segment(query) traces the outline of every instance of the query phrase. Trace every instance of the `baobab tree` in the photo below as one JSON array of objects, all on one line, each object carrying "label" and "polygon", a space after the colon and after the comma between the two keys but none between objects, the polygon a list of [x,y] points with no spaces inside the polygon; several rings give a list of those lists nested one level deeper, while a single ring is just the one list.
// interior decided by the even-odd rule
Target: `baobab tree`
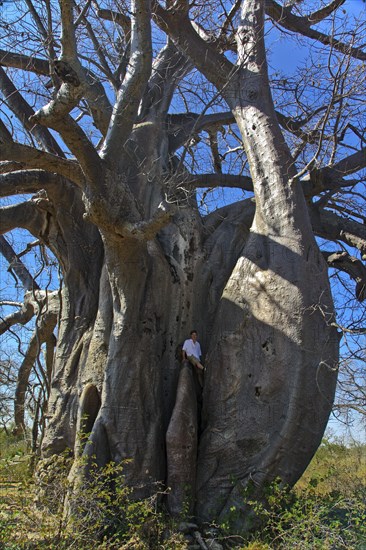
[{"label": "baobab tree", "polygon": [[[242,493],[250,480],[259,499],[265,485],[279,476],[284,484],[294,484],[310,461],[321,440],[332,406],[336,386],[340,334],[329,283],[329,268],[339,269],[355,280],[357,301],[364,300],[366,231],[363,222],[362,171],[365,166],[364,90],[362,24],[348,20],[347,2],[341,0],[310,7],[259,0],[198,4],[180,0],[163,3],[145,0],[98,2],[28,1],[3,6],[5,36],[0,54],[0,85],[3,96],[3,120],[1,124],[1,196],[25,195],[25,200],[2,207],[0,229],[3,234],[22,227],[56,255],[62,274],[47,426],[42,448],[44,457],[68,449],[89,459],[73,471],[79,487],[92,459],[99,465],[126,460],[125,475],[139,497],[151,492],[158,481],[170,488],[168,506],[173,514],[188,506],[199,520],[224,519],[235,508],[235,529],[243,529],[246,508]],[[194,373],[175,351],[192,328],[197,328],[205,355],[206,372],[202,396],[195,385]],[[304,42],[300,69],[272,68],[266,61],[282,32]],[[205,208],[216,190],[236,188],[235,202],[227,201]],[[89,433],[88,445],[81,446],[77,432]],[[46,292],[39,313],[49,312]]]}]

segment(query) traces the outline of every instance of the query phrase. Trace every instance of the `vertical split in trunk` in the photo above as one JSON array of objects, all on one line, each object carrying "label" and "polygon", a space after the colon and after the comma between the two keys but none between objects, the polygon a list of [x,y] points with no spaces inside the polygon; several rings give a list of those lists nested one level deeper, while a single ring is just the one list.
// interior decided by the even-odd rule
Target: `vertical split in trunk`
[{"label": "vertical split in trunk", "polygon": [[191,367],[187,363],[181,370],[178,382],[176,401],[167,432],[166,436],[167,456],[167,481],[168,493],[167,502],[169,510],[173,515],[186,514],[191,515],[193,511],[195,496],[196,468],[198,435],[198,417],[196,388]]}]

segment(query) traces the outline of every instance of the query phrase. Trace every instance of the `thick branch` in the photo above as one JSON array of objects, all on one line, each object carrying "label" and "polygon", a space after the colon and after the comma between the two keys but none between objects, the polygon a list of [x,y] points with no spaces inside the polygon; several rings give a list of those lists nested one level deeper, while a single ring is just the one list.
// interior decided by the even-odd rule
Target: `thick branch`
[{"label": "thick branch", "polygon": [[34,202],[30,201],[15,205],[4,207],[0,209],[0,235],[21,227],[27,229],[36,237],[42,237],[44,230],[47,230],[47,215],[45,211],[41,213]]},{"label": "thick branch", "polygon": [[366,167],[366,148],[364,148],[359,151],[345,158],[338,162],[333,165],[331,170],[337,173],[337,172],[343,175],[346,175],[354,173],[361,169]]},{"label": "thick branch", "polygon": [[222,112],[202,116],[196,113],[186,113],[168,116],[169,147],[171,152],[175,151],[195,135],[201,131],[205,131],[217,129],[225,125],[229,125],[235,123],[235,120],[231,112]]},{"label": "thick branch", "polygon": [[223,222],[234,223],[234,222],[249,228],[252,224],[255,211],[255,201],[252,197],[229,205],[226,205],[212,212],[203,218],[203,220],[205,231],[210,238],[213,234],[219,226],[220,227]]},{"label": "thick branch", "polygon": [[[80,81],[77,75],[69,68],[60,69],[60,75],[62,71],[62,77],[68,81],[63,83],[58,91],[55,99],[50,101],[47,105],[38,110],[30,119],[31,122],[37,122],[45,126],[53,127],[56,122],[68,116],[71,111],[78,105],[79,101],[83,96],[83,89],[80,85]],[[59,62],[59,67],[61,67],[61,62]]]},{"label": "thick branch", "polygon": [[357,248],[361,253],[363,259],[366,259],[366,226],[349,219],[341,217],[328,210],[318,208],[313,204],[309,209],[312,224],[314,232],[319,236],[323,238],[335,241],[339,240],[350,246]]},{"label": "thick branch", "polygon": [[207,260],[205,264],[205,271],[207,278],[209,288],[210,302],[212,308],[212,317],[214,317],[214,313],[228,279],[229,278],[241,252],[249,235],[249,230],[253,221],[255,210],[255,202],[251,199],[247,199],[221,208],[210,214],[204,218],[205,244],[205,250],[207,254]]},{"label": "thick branch", "polygon": [[12,52],[0,49],[0,65],[7,67],[17,68],[22,70],[29,71],[39,75],[45,76],[49,76],[50,70],[48,61],[43,59]]},{"label": "thick branch", "polygon": [[0,120],[0,143],[3,142],[11,142],[12,140],[13,139],[11,134],[1,119]]},{"label": "thick branch", "polygon": [[220,90],[225,87],[231,76],[234,67],[228,59],[215,48],[214,44],[204,40],[193,27],[187,16],[180,11],[170,10],[164,10],[157,1],[153,0],[153,13],[156,24],[174,41],[177,46],[187,57],[191,59],[197,68]]},{"label": "thick branch", "polygon": [[25,325],[30,321],[34,314],[34,310],[33,306],[29,303],[24,303],[21,309],[9,315],[4,318],[0,319],[0,335],[4,334],[8,329],[17,324]]},{"label": "thick branch", "polygon": [[12,195],[34,193],[39,191],[42,189],[48,189],[61,184],[60,177],[55,174],[43,171],[44,170],[19,170],[15,172],[9,172],[4,174],[0,174],[0,197],[10,196]]},{"label": "thick branch", "polygon": [[346,0],[332,0],[330,3],[320,9],[316,11],[311,13],[308,17],[309,21],[313,24],[317,23],[321,21],[330,15],[337,9],[346,2],[344,1]]},{"label": "thick branch", "polygon": [[343,179],[340,173],[336,172],[333,168],[325,167],[319,170],[317,169],[311,171],[302,178],[301,182],[305,195],[309,197],[314,196],[325,191],[336,191],[342,188],[351,187],[356,184],[358,180]]},{"label": "thick branch", "polygon": [[134,238],[138,240],[145,241],[153,239],[160,230],[169,223],[174,214],[174,210],[169,204],[164,201],[158,207],[158,209],[155,214],[151,219],[140,222],[132,223],[124,223],[123,226],[122,231],[117,231],[118,233]]},{"label": "thick branch", "polygon": [[151,72],[152,58],[151,26],[150,15],[150,0],[134,0],[132,4],[132,10],[134,14],[131,33],[131,53],[126,75],[117,96],[117,100],[113,110],[109,128],[103,148],[102,155],[111,166],[115,166],[118,162],[121,150],[121,145],[123,146],[129,136],[136,118],[141,99],[146,87]]},{"label": "thick branch", "polygon": [[203,174],[193,175],[192,178],[187,181],[187,186],[197,188],[203,188],[207,187],[211,188],[220,187],[235,188],[239,188],[248,191],[253,191],[253,186],[252,179],[248,176],[230,174],[214,173]]},{"label": "thick branch", "polygon": [[[344,176],[357,172],[366,166],[366,149],[362,149],[344,158],[331,166],[326,166],[320,169],[311,170],[301,181],[304,191],[307,196],[313,196],[327,190],[334,190],[345,187],[350,187],[356,184],[357,180],[344,179]],[[276,113],[279,118],[279,122],[295,134],[299,135],[301,123],[292,122],[284,117],[280,113]],[[309,137],[316,138],[315,134],[310,135],[308,133],[306,138],[309,142]]]},{"label": "thick branch", "polygon": [[[101,83],[91,71],[87,71],[77,63],[78,67],[76,78],[83,83],[84,91],[83,91],[95,124],[102,134],[105,135],[107,131],[110,117],[112,112],[112,108],[104,89]],[[44,60],[0,50],[0,65],[31,71],[37,74],[42,75],[49,76],[50,72],[49,63]],[[53,76],[57,76],[58,79],[63,77],[70,78],[71,74],[71,70],[67,68],[67,63],[56,59],[52,64],[56,72]],[[31,111],[26,116],[27,120],[34,112],[30,107]],[[32,123],[27,123],[32,127]]]},{"label": "thick branch", "polygon": [[35,361],[39,352],[41,343],[34,333],[29,342],[25,356],[19,368],[17,384],[14,400],[14,410],[15,432],[19,434],[25,431],[25,397],[30,374]]},{"label": "thick branch", "polygon": [[293,32],[302,34],[302,35],[322,43],[322,44],[331,46],[335,49],[347,55],[350,55],[361,60],[366,60],[366,53],[360,48],[355,47],[337,40],[334,36],[330,36],[311,28],[313,24],[317,22],[317,11],[314,15],[314,20],[310,17],[300,17],[293,14],[290,8],[281,6],[272,0],[267,0],[266,5],[266,13],[275,21],[284,28]]},{"label": "thick branch", "polygon": [[62,81],[62,85],[57,92],[56,97],[31,117],[30,121],[39,123],[58,131],[69,148],[79,161],[85,175],[91,182],[100,181],[100,159],[92,144],[82,130],[69,114],[83,96],[86,90],[90,89],[87,84],[84,70],[78,59],[73,19],[72,0],[60,0],[62,31],[61,39],[62,45],[62,51],[61,58],[54,63],[55,71]]},{"label": "thick branch", "polygon": [[130,41],[131,31],[131,21],[129,17],[122,13],[110,10],[104,9],[98,9],[97,14],[100,18],[105,20],[114,22],[121,26],[123,30],[125,37],[126,42]]},{"label": "thick branch", "polygon": [[1,234],[0,237],[0,252],[9,263],[9,268],[15,273],[22,283],[25,289],[27,290],[40,289],[37,283],[27,269],[16,253],[13,248]]},{"label": "thick branch", "polygon": [[13,143],[5,143],[0,152],[0,160],[12,160],[21,163],[22,166],[31,168],[40,169],[61,175],[76,183],[78,186],[82,186],[85,182],[84,176],[77,162],[75,161],[64,159],[50,153],[47,153],[28,146],[12,142]]},{"label": "thick branch", "polygon": [[77,56],[77,48],[76,41],[74,24],[73,19],[73,0],[60,0],[61,20],[61,30],[62,28],[61,37],[62,51],[61,58],[70,59],[75,59]]},{"label": "thick branch", "polygon": [[[356,180],[347,180],[340,178],[332,169],[326,168],[313,171],[301,180],[303,190],[306,197],[312,197],[324,191],[335,191],[341,188],[346,188],[355,185]],[[199,188],[203,188],[207,187],[212,188],[220,187],[237,188],[247,191],[253,191],[253,183],[251,177],[242,175],[228,174],[207,173],[205,174],[195,174],[186,180],[184,185],[188,187]]]},{"label": "thick branch", "polygon": [[59,133],[70,150],[78,160],[81,168],[85,176],[90,182],[95,182],[98,186],[101,181],[102,162],[96,150],[81,128],[72,117],[63,115],[63,117],[56,107],[56,111],[49,112],[50,116],[41,116],[40,122],[52,128]]},{"label": "thick branch", "polygon": [[23,125],[36,139],[40,146],[45,147],[48,151],[63,157],[65,157],[60,147],[48,130],[37,124],[31,121],[31,117],[34,116],[34,111],[22,96],[11,81],[2,67],[0,65],[0,88],[5,97],[6,102],[8,106],[17,117]]},{"label": "thick branch", "polygon": [[311,113],[306,118],[299,121],[293,119],[285,116],[277,110],[276,112],[276,116],[281,127],[290,132],[295,136],[299,138],[304,142],[309,144],[312,143],[318,143],[321,139],[325,139],[324,137],[324,133],[320,130],[316,128],[306,131],[302,130],[302,126],[311,120],[311,118],[320,112],[327,109],[328,105],[325,107],[323,106],[316,109]]},{"label": "thick branch", "polygon": [[21,170],[25,167],[22,163],[15,161],[0,161],[0,175],[2,175]]},{"label": "thick branch", "polygon": [[170,105],[172,97],[178,83],[191,68],[191,64],[187,59],[175,46],[169,39],[165,47],[160,51],[153,64],[151,77],[148,84],[148,90],[143,100],[140,117],[143,119],[145,115],[151,115],[151,107],[153,106],[157,115],[166,115]]},{"label": "thick branch", "polygon": [[332,252],[322,251],[323,254],[329,266],[347,273],[356,283],[356,287],[355,292],[357,300],[361,303],[366,297],[366,267],[361,261],[345,252]]}]

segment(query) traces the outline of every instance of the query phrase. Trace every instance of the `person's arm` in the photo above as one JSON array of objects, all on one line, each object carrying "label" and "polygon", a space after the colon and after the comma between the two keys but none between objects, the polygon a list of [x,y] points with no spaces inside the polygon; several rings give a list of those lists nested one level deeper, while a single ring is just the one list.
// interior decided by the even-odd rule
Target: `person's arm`
[{"label": "person's arm", "polygon": [[200,344],[198,343],[199,349],[198,347],[199,359],[201,362],[202,353]]},{"label": "person's arm", "polygon": [[199,355],[200,367],[199,367],[203,372],[205,369],[205,368],[201,361],[202,361],[202,352],[200,344],[199,345]]},{"label": "person's arm", "polygon": [[184,361],[188,359],[187,357],[186,348],[186,342],[184,342],[182,349],[182,361]]}]

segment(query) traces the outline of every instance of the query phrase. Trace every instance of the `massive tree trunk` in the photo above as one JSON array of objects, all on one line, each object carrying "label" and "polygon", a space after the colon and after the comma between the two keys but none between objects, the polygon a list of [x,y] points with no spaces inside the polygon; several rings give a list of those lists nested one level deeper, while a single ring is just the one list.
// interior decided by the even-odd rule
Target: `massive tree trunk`
[{"label": "massive tree trunk", "polygon": [[[81,280],[77,292],[69,293],[68,284],[76,288],[71,272],[66,278],[50,411],[52,415],[43,449],[47,455],[69,447],[104,466],[108,461],[125,462],[125,475],[138,497],[154,492],[156,483],[171,484],[170,507],[174,514],[184,509],[189,495],[192,509],[195,500],[193,484],[197,473],[197,517],[203,521],[226,516],[233,505],[238,509],[244,508],[242,489],[250,478],[259,488],[279,475],[284,483],[294,483],[307,465],[320,442],[331,407],[335,387],[338,338],[330,324],[333,312],[325,264],[313,238],[302,191],[296,181],[291,181],[292,168],[285,148],[277,150],[282,136],[268,132],[268,115],[261,113],[255,105],[234,105],[233,110],[244,135],[250,131],[252,137],[248,150],[261,159],[270,146],[271,162],[257,160],[252,170],[257,202],[250,234],[248,228],[253,216],[253,203],[243,204],[228,222],[224,217],[217,225],[203,224],[191,198],[189,209],[177,209],[166,226],[153,239],[132,206],[123,225],[109,222],[125,205],[116,201],[115,182],[124,182],[127,176],[107,173],[105,177],[111,191],[108,220],[102,217],[104,206],[89,198],[90,217],[97,216],[102,235],[104,268],[99,261],[94,285],[84,286]],[[198,426],[197,398],[192,398],[192,384],[180,375],[181,364],[175,350],[194,326],[198,329],[204,350],[208,350],[203,398],[203,424]],[[156,186],[144,217],[151,218],[162,194]],[[88,445],[81,447],[76,436],[78,429],[90,434]],[[87,476],[88,462],[76,473]],[[230,254],[226,249],[229,234],[232,240]],[[198,460],[194,453],[199,444]],[[127,175],[131,178],[131,163]],[[149,179],[143,185],[153,185]]]},{"label": "massive tree trunk", "polygon": [[[283,484],[294,484],[310,461],[323,435],[334,397],[339,344],[326,265],[314,238],[302,184],[276,118],[269,87],[264,46],[264,1],[244,0],[237,35],[238,64],[232,65],[188,19],[184,1],[177,2],[177,12],[154,5],[158,22],[171,38],[152,64],[149,1],[136,0],[131,32],[130,60],[111,115],[95,102],[95,91],[77,56],[71,2],[61,2],[63,52],[61,57],[68,71],[52,102],[31,117],[33,122],[56,129],[77,161],[58,158],[56,175],[32,208],[33,221],[19,223],[45,242],[57,255],[64,275],[60,298],[59,329],[53,369],[48,428],[43,443],[44,456],[71,449],[76,459],[84,457],[71,472],[79,491],[93,461],[101,467],[110,461],[123,464],[126,478],[138,498],[153,493],[157,482],[169,487],[168,507],[174,515],[187,509],[201,521],[228,519],[233,509],[236,530],[245,528],[245,487],[252,481],[256,498],[261,498],[266,485],[279,476]],[[250,169],[255,198],[244,200],[203,216],[196,202],[193,179],[175,154],[201,127],[235,118]],[[212,82],[229,106],[230,113],[180,116],[167,114],[176,84],[194,64]],[[194,327],[205,354],[206,373],[202,393],[189,364],[183,364],[176,350]],[[102,138],[102,145],[96,149],[69,114],[84,94]],[[32,169],[35,161],[27,147],[18,148],[4,132],[7,155],[22,154]],[[56,155],[44,153],[36,159],[51,172]],[[17,225],[4,219],[3,232]],[[22,192],[32,192],[36,189],[22,183]],[[88,434],[87,446],[78,433]]]},{"label": "massive tree trunk", "polygon": [[[120,173],[105,172],[105,194],[102,201],[91,192],[86,202],[87,220],[94,220],[100,227],[101,240],[96,240],[93,255],[78,257],[79,271],[75,270],[76,262],[65,265],[65,280],[62,292],[59,336],[54,368],[50,406],[50,420],[43,446],[43,455],[49,455],[74,448],[76,458],[82,454],[91,458],[73,470],[72,477],[78,477],[76,486],[80,487],[80,478],[87,474],[92,461],[103,467],[109,461],[124,462],[124,472],[128,481],[135,489],[136,496],[145,496],[156,490],[156,483],[171,484],[170,509],[177,514],[188,506],[193,511],[195,496],[196,453],[200,428],[201,391],[193,374],[181,376],[181,356],[176,351],[193,326],[198,329],[203,349],[208,349],[216,310],[226,281],[234,266],[253,218],[254,206],[251,200],[202,222],[194,197],[183,197],[187,205],[177,208],[162,222],[155,212],[162,198],[161,183],[167,174],[146,168],[147,178],[143,177],[147,157],[138,155],[137,151],[145,152],[146,128],[144,135],[136,131],[134,138],[137,171],[133,169],[130,157],[125,167],[121,162]],[[138,196],[129,189],[141,191],[143,186],[149,187],[150,200],[136,208]],[[86,220],[79,233],[79,240],[89,232],[90,222]],[[151,238],[150,230],[155,224],[165,225]],[[79,431],[89,434],[87,445],[78,438]],[[89,273],[86,286],[83,277],[75,278],[79,272]],[[161,143],[157,137],[151,137],[150,144]],[[127,190],[123,194],[115,189],[118,185]],[[147,222],[138,221],[142,211]],[[178,461],[186,460],[188,451],[189,461],[183,465]],[[87,262],[82,270],[81,261]]]}]

